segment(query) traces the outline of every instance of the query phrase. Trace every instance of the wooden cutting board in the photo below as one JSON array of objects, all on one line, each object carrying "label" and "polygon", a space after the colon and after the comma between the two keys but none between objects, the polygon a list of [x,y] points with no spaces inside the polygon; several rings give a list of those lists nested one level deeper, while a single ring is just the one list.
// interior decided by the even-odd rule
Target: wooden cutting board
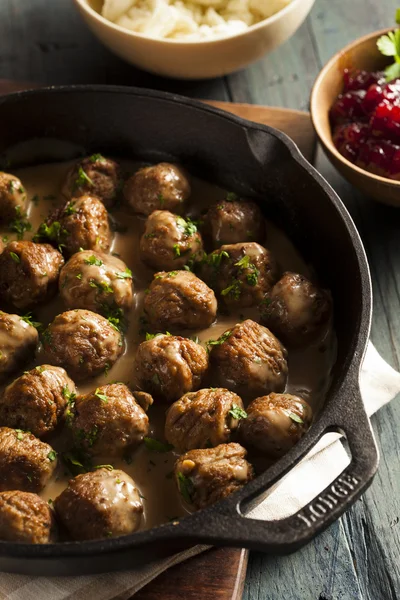
[{"label": "wooden cutting board", "polygon": [[[224,548],[215,548],[170,569],[155,579],[141,590],[134,596],[135,600],[240,600],[242,597],[248,559],[248,551],[244,549]],[[252,105],[211,101],[207,103],[252,121],[272,126],[288,134],[296,143],[306,158],[312,163],[316,145],[316,140],[312,126],[309,113],[293,110]],[[32,84],[0,79],[0,94],[36,87]]]}]

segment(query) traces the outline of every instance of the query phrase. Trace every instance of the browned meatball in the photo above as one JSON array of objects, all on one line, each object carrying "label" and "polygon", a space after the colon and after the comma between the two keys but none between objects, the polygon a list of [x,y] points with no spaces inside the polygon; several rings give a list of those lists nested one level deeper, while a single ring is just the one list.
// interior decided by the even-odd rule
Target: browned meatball
[{"label": "browned meatball", "polygon": [[69,256],[81,250],[107,251],[111,244],[112,235],[109,224],[107,210],[101,201],[96,196],[85,195],[68,202],[62,207],[51,214],[45,223],[40,226],[35,240],[45,240],[59,246]]},{"label": "browned meatball", "polygon": [[97,375],[110,368],[118,359],[123,351],[123,342],[121,333],[113,327],[107,319],[91,311],[76,309],[61,314],[56,317],[43,334],[42,341],[45,353],[50,363],[64,367],[70,376],[79,381]]},{"label": "browned meatball", "polygon": [[49,504],[37,495],[32,493],[15,490],[0,492],[0,540],[16,542],[39,544],[43,544],[54,542],[56,537],[55,530],[55,522],[52,511],[49,506]]},{"label": "browned meatball", "polygon": [[177,165],[163,162],[152,166],[142,168],[126,181],[123,192],[126,201],[135,212],[146,215],[150,215],[154,210],[161,209],[170,210],[176,212],[182,212],[183,205],[190,195],[191,189],[188,176],[182,168]]},{"label": "browned meatball", "polygon": [[171,406],[167,412],[165,428],[165,436],[167,440],[180,453],[193,449],[212,447],[231,441],[231,437],[238,427],[240,419],[246,416],[241,398],[234,393],[223,388],[208,388],[186,394]]},{"label": "browned meatball", "polygon": [[205,280],[216,292],[218,297],[222,299],[228,306],[237,307],[247,307],[259,304],[275,282],[278,276],[276,262],[268,250],[256,243],[240,243],[232,245],[225,245],[211,253],[205,260],[202,271]]},{"label": "browned meatball", "polygon": [[272,458],[279,458],[294,446],[306,432],[310,424],[312,416],[311,407],[302,398],[288,394],[271,394],[257,398],[251,402],[247,408],[247,418],[241,421],[239,430],[242,443],[247,447],[253,447]]},{"label": "browned meatball", "polygon": [[59,286],[60,295],[67,308],[82,308],[107,315],[112,307],[128,311],[133,305],[132,274],[124,262],[118,258],[108,254],[88,250],[74,254],[65,265],[60,273]]},{"label": "browned meatball", "polygon": [[149,427],[149,420],[145,412],[135,400],[128,388],[123,384],[110,384],[98,388],[87,395],[78,397],[75,402],[75,414],[72,424],[72,431],[78,445],[91,455],[117,456],[122,457],[126,450],[130,450],[139,445],[148,433]]},{"label": "browned meatball", "polygon": [[209,327],[216,318],[217,302],[214,293],[204,282],[189,271],[156,272],[144,301],[144,311],[149,323],[153,330],[160,331],[167,329],[173,331],[184,329],[203,329]]},{"label": "browned meatball", "polygon": [[96,196],[108,208],[112,207],[116,200],[120,184],[120,172],[119,165],[114,161],[99,154],[94,154],[79,162],[70,169],[67,175],[62,191],[65,197],[69,199],[78,197],[87,194]]},{"label": "browned meatball", "polygon": [[143,511],[143,507],[138,490],[134,481],[124,471],[101,468],[93,472],[82,474],[69,481],[68,487],[55,499],[54,506],[58,519],[64,526],[73,540],[89,540],[130,534],[137,530],[140,525]]},{"label": "browned meatball", "polygon": [[259,207],[254,202],[241,200],[222,200],[210,207],[204,219],[205,229],[207,236],[211,238],[213,247],[217,248],[224,244],[234,244],[242,242],[263,242],[265,235],[265,221],[262,213]]},{"label": "browned meatball", "polygon": [[57,465],[57,455],[51,446],[41,441],[33,435],[20,430],[0,427],[0,491],[19,490],[33,492],[40,492],[46,485],[52,476]]},{"label": "browned meatball", "polygon": [[25,212],[27,200],[26,192],[20,180],[13,175],[4,172],[0,172],[0,222],[8,223]]},{"label": "browned meatball", "polygon": [[20,309],[26,309],[42,302],[49,300],[56,292],[60,269],[64,263],[62,255],[49,244],[38,244],[27,241],[12,241],[0,255],[0,299]]},{"label": "browned meatball", "polygon": [[253,467],[245,458],[247,452],[242,446],[236,443],[228,443],[209,449],[198,449],[190,450],[176,461],[174,469],[177,486],[184,500],[197,509],[204,508],[228,496],[242,487],[254,477]]},{"label": "browned meatball", "polygon": [[266,297],[261,306],[261,312],[262,322],[266,325],[286,344],[292,346],[300,346],[309,343],[327,326],[331,313],[331,299],[328,292],[319,288],[305,277],[297,273],[286,272]]},{"label": "browned meatball", "polygon": [[4,379],[8,374],[24,366],[24,364],[34,358],[39,339],[38,330],[26,321],[18,315],[10,314],[0,311],[0,381]]},{"label": "browned meatball", "polygon": [[189,219],[185,219],[166,210],[156,210],[147,218],[145,231],[140,242],[140,251],[141,259],[150,266],[158,270],[166,270],[181,269],[187,266],[191,267],[196,263],[202,260],[204,253],[201,235],[197,230],[196,224]]},{"label": "browned meatball", "polygon": [[139,345],[135,359],[134,368],[134,376],[137,387],[151,393],[155,398],[159,398],[168,402],[173,402],[187,392],[200,388],[202,378],[208,368],[208,356],[204,348],[190,339],[177,336],[165,335],[157,335],[152,339],[144,342]]},{"label": "browned meatball", "polygon": [[0,424],[10,427],[29,431],[38,437],[42,437],[52,432],[62,420],[65,412],[69,393],[75,393],[75,385],[63,368],[44,364],[36,367],[26,372],[7,387],[0,399]]},{"label": "browned meatball", "polygon": [[287,352],[274,335],[266,328],[253,321],[248,319],[228,330],[219,338],[219,342],[213,345],[210,354],[210,361],[216,381],[228,388],[235,391],[242,396],[247,398],[275,391],[279,392],[284,390],[288,373],[287,360]]}]

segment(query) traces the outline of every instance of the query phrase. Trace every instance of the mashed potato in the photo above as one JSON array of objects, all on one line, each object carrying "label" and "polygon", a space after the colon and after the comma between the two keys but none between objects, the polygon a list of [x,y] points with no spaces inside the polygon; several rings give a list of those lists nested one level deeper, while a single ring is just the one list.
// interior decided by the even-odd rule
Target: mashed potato
[{"label": "mashed potato", "polygon": [[244,31],[248,27],[273,15],[289,4],[293,0],[140,0],[105,0],[102,10],[102,15],[107,19],[124,28],[155,38],[198,40],[231,35]]}]

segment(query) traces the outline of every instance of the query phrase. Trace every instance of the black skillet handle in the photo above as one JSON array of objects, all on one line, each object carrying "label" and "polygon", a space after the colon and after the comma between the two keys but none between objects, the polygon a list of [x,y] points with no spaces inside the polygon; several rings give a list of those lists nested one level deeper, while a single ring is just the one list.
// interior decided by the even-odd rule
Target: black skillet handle
[{"label": "black skillet handle", "polygon": [[[323,431],[340,430],[347,438],[352,457],[350,465],[320,495],[295,514],[282,520],[264,521],[245,517],[240,511],[240,505],[231,505],[228,513],[220,514],[216,524],[214,538],[218,535],[218,546],[223,539],[228,544],[245,547],[250,549],[273,553],[289,553],[301,547],[321,532],[340,516],[357,500],[370,484],[377,469],[378,461],[378,451],[368,417],[365,412],[359,390],[357,389],[339,402],[337,409],[333,410]],[[264,485],[257,489],[251,491],[251,496],[263,494],[268,486]],[[247,502],[245,493],[240,504]]]}]

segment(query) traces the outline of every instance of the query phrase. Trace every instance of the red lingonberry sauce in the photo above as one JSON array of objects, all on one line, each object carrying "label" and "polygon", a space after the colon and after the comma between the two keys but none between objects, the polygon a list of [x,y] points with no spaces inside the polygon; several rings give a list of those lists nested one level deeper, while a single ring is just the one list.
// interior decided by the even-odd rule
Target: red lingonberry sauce
[{"label": "red lingonberry sauce", "polygon": [[353,69],[345,69],[343,76],[344,85],[343,93],[338,96],[330,110],[330,118],[332,129],[333,141],[336,147],[343,156],[351,162],[370,172],[392,179],[400,180],[400,78],[386,83],[383,73],[379,72],[369,72]]}]

